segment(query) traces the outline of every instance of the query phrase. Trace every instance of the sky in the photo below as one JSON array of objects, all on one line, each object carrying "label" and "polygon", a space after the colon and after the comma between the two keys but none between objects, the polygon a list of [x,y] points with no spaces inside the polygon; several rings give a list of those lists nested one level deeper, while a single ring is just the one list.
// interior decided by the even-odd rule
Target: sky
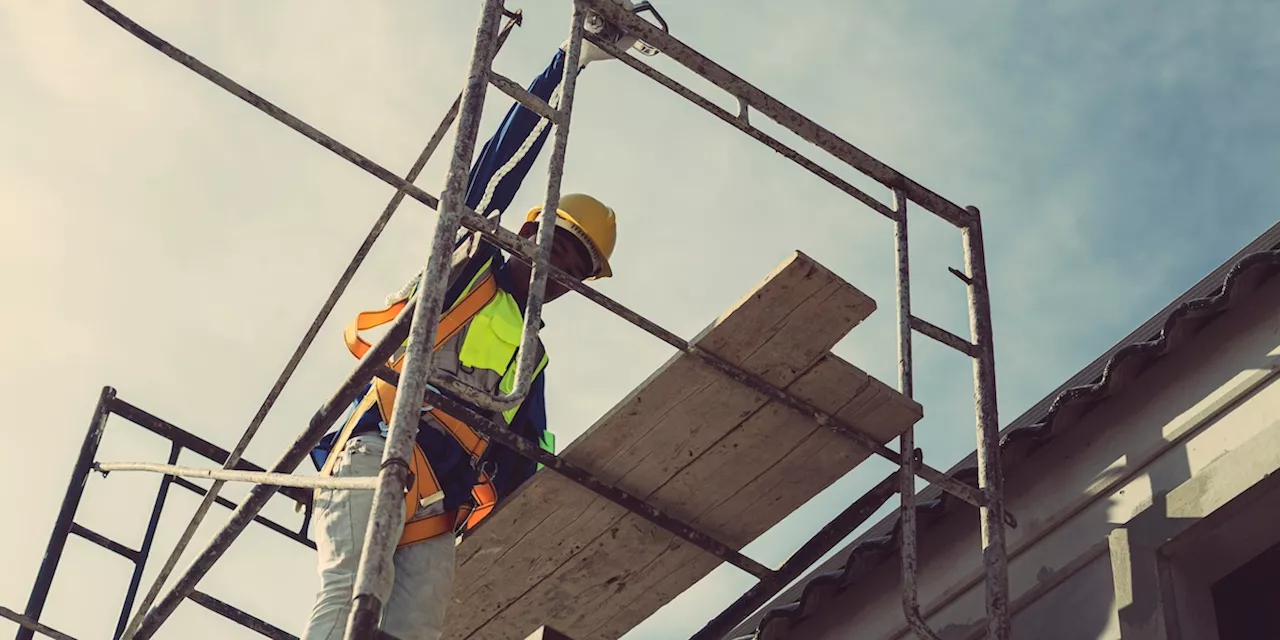
[{"label": "sky", "polygon": [[[980,0],[967,3],[663,0],[658,7],[680,39],[937,193],[983,211],[993,306],[1001,423],[1006,424],[1277,220],[1270,197],[1280,159],[1280,2],[1060,0],[1014,4]],[[109,384],[126,400],[225,448],[233,447],[392,189],[141,43],[81,2],[6,0],[0,6],[0,288],[11,311],[0,320],[0,398],[9,409],[9,446],[1,448],[0,605],[22,610],[99,391]],[[602,62],[583,73],[574,112],[563,190],[590,192],[617,209],[620,237],[612,277],[597,288],[686,338],[694,336],[796,249],[805,252],[877,300],[880,308],[834,351],[890,385],[895,382],[892,231],[889,222],[770,150],[617,62]],[[114,5],[148,29],[394,172],[404,174],[463,85],[479,4],[428,0],[351,3],[280,0],[270,3],[118,0]],[[672,355],[669,347],[572,294],[547,308],[548,412],[560,446],[568,444]],[[383,234],[245,456],[269,466],[354,364],[339,335],[354,312],[375,308],[425,261],[435,212],[408,199]],[[199,588],[296,634],[301,632],[318,583],[313,552],[251,526]],[[926,407],[916,438],[931,465],[946,468],[974,449],[970,361],[918,337],[915,397]],[[130,569],[126,562],[81,540],[71,539],[43,620],[82,640],[110,637]],[[966,336],[965,289],[945,268],[963,265],[958,231],[916,209],[912,217],[913,305],[917,315]],[[159,480],[153,475],[120,473],[90,480],[77,522],[136,547]],[[873,458],[745,549],[755,559],[775,566],[891,467]],[[753,583],[730,566],[719,570],[631,632],[626,640],[687,637]],[[526,13],[494,67],[523,85],[541,70],[567,34],[570,2],[518,4]],[[114,418],[97,459],[164,461],[165,443]],[[189,603],[164,626],[160,638],[256,637]],[[158,533],[145,589],[200,500],[175,489]],[[751,121],[884,201],[885,190],[756,114]],[[735,101],[667,58],[648,60],[722,106]],[[542,197],[546,152],[515,199],[507,226]],[[416,184],[440,192],[452,134]],[[491,133],[510,101],[494,89],[487,100],[481,136]],[[213,511],[180,566],[224,523],[226,511]],[[290,524],[299,521],[286,500],[274,500],[265,513]],[[247,487],[230,484],[221,494],[239,500]]]}]

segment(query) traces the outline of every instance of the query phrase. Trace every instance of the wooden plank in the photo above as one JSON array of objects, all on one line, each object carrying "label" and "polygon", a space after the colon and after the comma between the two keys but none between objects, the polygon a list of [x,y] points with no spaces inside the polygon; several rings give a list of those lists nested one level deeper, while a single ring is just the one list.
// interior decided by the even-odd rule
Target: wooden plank
[{"label": "wooden plank", "polygon": [[[818,427],[815,422],[777,403],[770,403],[737,427],[651,496],[673,515],[701,527],[704,517],[718,506],[747,490],[749,484],[802,444]],[[797,381],[788,391],[823,410],[834,414],[869,383],[869,376],[835,356],[828,355]],[[736,526],[726,526],[716,531],[706,530],[727,543],[741,547],[763,531],[738,532]],[[836,441],[836,448],[846,448]]]},{"label": "wooden plank", "polygon": [[[693,342],[777,383],[788,369],[785,363],[816,360],[875,308],[875,302],[800,252],[795,252],[749,293],[699,335]],[[716,382],[735,393],[735,398],[747,397],[755,407],[738,411],[743,417],[765,402],[760,395],[730,381],[697,360],[678,353],[559,454],[571,462],[585,467],[606,481],[617,481],[631,466],[628,458],[613,462],[614,453],[628,448],[666,417],[686,420],[695,419],[699,410],[717,399],[699,394]],[[480,549],[493,550],[487,541],[483,544],[463,544],[459,549],[459,565]],[[779,326],[803,326],[808,333],[777,337]],[[774,341],[778,347],[747,363],[740,360]],[[830,303],[823,308],[803,307],[804,302],[815,295]],[[501,508],[486,521],[485,528],[498,519]],[[722,412],[714,414],[721,421],[733,414]],[[839,293],[833,294],[829,285],[835,285]],[[698,403],[685,403],[698,395]],[[821,329],[835,324],[841,329]],[[737,423],[730,419],[729,429]],[[807,312],[796,316],[797,309]]]},{"label": "wooden plank", "polygon": [[[679,517],[696,525],[708,508],[741,493],[742,488],[774,466],[777,459],[801,444],[817,425],[813,421],[779,404],[769,403],[649,498]],[[574,630],[583,638],[617,637],[662,607],[720,564],[720,560],[626,513],[621,527],[648,527],[654,542],[644,548],[633,548],[619,554],[623,559],[613,561],[604,575],[606,580],[615,577],[608,572],[628,576],[612,585],[616,591],[606,601],[597,601],[579,609],[558,611],[557,623]],[[828,355],[797,381],[788,391],[833,414],[866,384],[869,377],[838,358]],[[754,539],[758,532],[745,536],[737,535],[734,524],[717,531],[704,530],[739,548],[746,543],[734,538]],[[504,617],[515,617],[515,610]],[[560,575],[551,579],[560,583]],[[532,592],[531,599],[541,594]]]},{"label": "wooden plank", "polygon": [[[845,475],[871,455],[850,440],[808,421],[816,427],[795,448],[786,453],[763,473],[752,478],[730,497],[708,508],[694,520],[696,525],[705,530],[720,532],[723,541],[740,546],[748,544],[817,494]],[[882,444],[897,438],[907,427],[922,418],[921,405],[908,401],[887,385],[871,377],[868,384],[836,414],[842,420],[861,430]]]},{"label": "wooden plank", "polygon": [[[518,491],[458,548],[459,570],[445,638],[524,638],[541,624],[551,624],[577,638],[587,626],[606,623],[634,584],[653,582],[653,570],[670,562],[667,550],[681,547],[670,535],[553,472],[543,471]],[[672,359],[564,451],[562,456],[642,497],[650,498],[688,470],[734,465],[733,446],[705,462],[701,460],[764,409],[751,437],[733,436],[743,453],[771,429],[786,431],[798,447],[814,430],[811,420],[768,402],[765,396],[730,380],[695,359],[681,355]],[[846,382],[866,375],[826,354],[832,346],[874,309],[874,302],[804,255],[796,253],[698,337],[695,343],[786,389],[800,378],[815,402],[841,383],[826,379],[843,366]],[[731,499],[751,477],[717,483],[717,493],[688,492],[689,481],[667,490],[684,502],[652,499],[659,507],[686,514],[714,513],[720,503],[739,504]],[[658,579],[639,612],[670,600],[675,594]],[[778,499],[779,504],[807,500],[804,486],[773,485],[795,497]],[[855,396],[856,387],[846,392],[833,411]],[[571,625],[560,621],[597,608]],[[775,462],[765,459],[760,470],[765,473]],[[768,515],[752,526],[765,526]]]},{"label": "wooden plank", "polygon": [[[610,452],[603,452],[589,460],[582,459],[580,451],[566,452],[566,457],[585,466],[603,460],[602,477],[637,495],[648,496],[762,407],[768,400],[765,395],[709,369],[706,365],[687,357],[691,366],[701,370],[701,376],[712,381],[700,390],[696,400],[684,402],[653,422],[648,430],[631,434],[632,442]],[[793,382],[801,371],[810,366],[844,335],[821,329],[827,319],[849,308],[849,299],[833,287],[823,287],[780,321],[792,328],[785,332],[776,332],[759,348],[746,357],[743,366],[754,373],[769,372],[784,389]],[[804,368],[796,365],[802,358],[805,362]],[[847,327],[848,316],[839,321]],[[820,350],[803,344],[816,345],[824,347]]]},{"label": "wooden plank", "polygon": [[[741,484],[742,489],[693,519],[693,523],[741,549],[865,460],[870,455],[847,439],[808,420],[793,420],[775,433],[806,433],[802,440],[786,452],[779,451],[780,460],[751,477],[721,478]],[[650,566],[644,579],[632,583],[630,592],[620,592],[612,614],[605,620],[592,619],[589,632],[579,632],[581,638],[618,638],[720,565],[722,561],[682,541],[675,540]],[[839,386],[854,395],[835,413],[840,419],[861,428],[879,442],[888,443],[923,416],[920,405],[906,399],[881,382],[850,366],[837,368],[838,359],[829,358],[819,363],[831,365],[823,382]],[[770,451],[776,444],[772,438],[768,443],[756,442],[755,451]],[[792,412],[771,404],[768,410]],[[671,483],[687,482],[685,473]],[[748,433],[748,424],[733,434]],[[675,592],[660,603],[656,597]],[[727,437],[725,447],[732,447]]]},{"label": "wooden plank", "polygon": [[[798,251],[691,342],[783,388],[876,309],[874,301]],[[666,432],[663,422],[679,421],[699,425],[707,422],[704,415],[728,416],[737,415],[743,418],[765,403],[764,396],[730,380],[694,358],[677,354],[561,453],[567,460],[586,467],[612,483],[634,468],[637,457],[652,457],[644,445],[635,446],[646,434]],[[684,402],[697,395],[699,402]],[[689,434],[695,441],[699,433]]]},{"label": "wooden plank", "polygon": [[[770,403],[651,497],[652,502],[741,549],[861,462],[869,455],[847,439],[776,403]],[[519,638],[519,631],[545,621],[583,640],[618,638],[715,569],[722,561],[617,507],[620,520],[605,534],[599,536],[520,599],[535,606],[512,606],[502,612],[475,638]],[[802,376],[791,391],[854,424],[861,423],[879,442],[888,442],[921,417],[920,407],[848,363],[829,355]]]},{"label": "wooden plank", "polygon": [[[832,323],[844,324],[845,333],[873,311],[874,302],[799,252],[792,254],[752,292],[742,298],[729,313],[723,314],[694,342],[727,357],[746,357],[771,342],[780,342],[784,348],[767,351],[761,359],[734,362],[758,374],[777,363],[806,359],[814,362],[843,335],[842,331],[822,333],[815,327]],[[764,396],[732,382],[699,361],[679,353],[562,452],[563,458],[585,467],[606,481],[617,481],[623,473],[634,468],[634,456],[645,454],[631,445],[664,422],[680,431],[706,412],[726,430],[763,404]],[[717,383],[737,399],[745,399],[748,407],[727,411],[718,403],[722,398],[701,393]],[[790,320],[809,326],[810,333],[785,334],[779,338],[776,327]],[[460,546],[459,564],[465,564],[473,552],[483,548],[492,553],[492,544]],[[823,309],[800,306],[815,294],[834,303]],[[817,315],[789,318],[796,309],[831,313],[827,318]],[[842,285],[838,296],[822,289],[833,282]],[[488,519],[484,528],[498,521],[503,506]],[[774,368],[774,383],[785,368]],[[619,457],[615,452],[624,451],[628,454]],[[506,504],[517,502],[515,495]],[[472,539],[480,541],[479,531]],[[705,411],[708,406],[719,411]]]}]

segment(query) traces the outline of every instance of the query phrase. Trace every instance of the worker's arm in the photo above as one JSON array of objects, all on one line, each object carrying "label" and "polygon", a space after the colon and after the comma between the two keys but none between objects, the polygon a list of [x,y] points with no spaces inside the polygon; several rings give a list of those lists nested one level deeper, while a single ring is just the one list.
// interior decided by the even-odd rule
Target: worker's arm
[{"label": "worker's arm", "polygon": [[[478,209],[493,176],[516,155],[517,151],[523,146],[542,118],[519,102],[514,102],[497,131],[486,143],[472,168],[466,202],[469,207],[486,217],[493,211],[505,212],[510,205],[547,139],[551,127],[545,127],[524,156],[498,183],[483,212]],[[503,500],[537,471],[537,464],[496,443],[491,443],[485,460],[496,472],[493,482],[499,501]],[[534,378],[529,391],[509,427],[518,435],[534,442],[551,441],[551,434],[546,430],[545,385],[545,370]],[[564,68],[565,53],[562,49],[557,51],[549,63],[527,88],[530,93],[548,102],[561,81]],[[476,253],[486,257],[498,249],[485,241]],[[552,449],[554,445],[546,444],[545,448]]]},{"label": "worker's arm", "polygon": [[[479,206],[490,181],[497,171],[511,159],[536,127],[541,117],[530,109],[516,101],[509,109],[506,116],[495,134],[484,145],[478,158],[472,168],[466,199],[466,205],[474,210]],[[506,211],[541,150],[552,127],[546,127],[542,131],[527,154],[499,183],[485,211],[475,211],[485,217],[492,211]],[[529,92],[548,102],[562,78],[565,54],[562,50],[557,50],[547,67],[532,82],[527,88]]]},{"label": "worker's arm", "polygon": [[[500,181],[484,211],[477,210],[493,177],[516,153],[524,144],[542,117],[516,101],[509,109],[497,131],[485,143],[471,170],[465,202],[468,207],[483,215],[493,211],[505,211],[512,201],[545,143],[550,127],[544,128],[525,156]],[[489,242],[482,242],[470,253],[467,266],[453,270],[444,303],[445,308],[459,293],[458,289],[471,279],[471,275],[489,258],[497,255],[499,250]],[[565,54],[563,50],[557,50],[548,65],[531,83],[527,88],[531,93],[545,100],[549,100],[562,78]],[[421,271],[398,291],[387,297],[386,303],[390,305],[409,297],[421,276]],[[455,245],[455,249],[461,248],[470,234],[464,234]]]}]

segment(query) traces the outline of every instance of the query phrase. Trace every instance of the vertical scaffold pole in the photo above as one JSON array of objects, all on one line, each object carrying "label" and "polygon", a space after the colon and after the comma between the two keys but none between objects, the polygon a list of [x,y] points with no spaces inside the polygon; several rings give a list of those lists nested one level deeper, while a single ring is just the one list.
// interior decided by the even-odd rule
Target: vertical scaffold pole
[{"label": "vertical scaffold pole", "polygon": [[[449,259],[461,220],[470,162],[475,145],[493,54],[492,44],[502,6],[501,1],[488,0],[483,10],[459,119],[459,133],[441,202],[433,250],[419,286],[421,296],[414,311],[404,369],[397,388],[397,396],[370,520],[355,585],[352,610],[348,621],[347,636],[355,640],[375,637],[386,597],[390,594],[394,551],[403,525],[403,496],[408,474],[408,459],[417,430],[421,401],[432,367],[433,351],[423,345],[434,345],[438,310],[442,305]],[[539,229],[537,258],[532,261],[532,278],[525,312],[524,345],[536,334],[549,273],[549,260],[555,225],[547,223],[558,205],[586,11],[575,1],[562,81],[562,97],[551,157],[544,208],[544,222]],[[527,387],[533,363],[535,349],[522,349],[516,387]]]},{"label": "vertical scaffold pole", "polygon": [[1009,640],[1010,626],[1007,595],[1008,587],[1007,559],[1004,528],[1005,510],[1003,491],[1003,476],[1000,455],[992,318],[980,214],[976,207],[968,207],[971,218],[962,231],[968,294],[971,338],[976,350],[973,367],[975,384],[975,407],[977,419],[977,442],[979,485],[986,502],[979,510],[985,574],[988,640]]},{"label": "vertical scaffold pole", "polygon": [[373,638],[377,632],[384,603],[391,589],[394,551],[404,524],[404,493],[409,472],[408,461],[417,431],[422,401],[432,367],[434,345],[450,260],[461,221],[468,177],[496,46],[498,25],[503,7],[502,0],[486,0],[482,9],[458,120],[457,136],[436,223],[431,252],[419,285],[419,298],[413,312],[403,373],[399,382],[392,420],[389,429],[353,593],[353,604],[346,628],[346,638]]},{"label": "vertical scaffold pole", "polygon": [[[902,589],[901,594],[905,620],[919,640],[938,640],[923,618],[919,608],[917,583],[918,565],[914,439],[914,426],[910,426],[900,435],[900,540]],[[898,338],[898,377],[899,391],[907,398],[913,398],[913,362],[908,227],[908,199],[896,188],[893,192],[893,207],[895,215],[895,242]]]},{"label": "vertical scaffold pole", "polygon": [[[561,84],[561,100],[557,109],[559,122],[555,124],[555,135],[549,162],[548,175],[542,217],[537,239],[539,256],[532,266],[529,298],[524,315],[523,335],[528,336],[538,331],[546,284],[550,273],[549,257],[556,227],[554,223],[559,200],[580,60],[585,20],[585,9],[579,1],[574,0],[569,37],[567,44]],[[515,385],[516,390],[527,390],[531,382],[539,350],[522,346],[518,364]]]},{"label": "vertical scaffold pole", "polygon": [[[87,433],[74,466],[71,477],[31,593],[24,609],[24,615],[32,620],[38,621],[42,613],[61,557],[74,523],[75,514],[83,494],[92,465],[105,430],[112,402],[116,396],[116,390],[110,387],[103,387]],[[16,640],[32,640],[34,632],[31,628],[22,627],[17,631]]]}]

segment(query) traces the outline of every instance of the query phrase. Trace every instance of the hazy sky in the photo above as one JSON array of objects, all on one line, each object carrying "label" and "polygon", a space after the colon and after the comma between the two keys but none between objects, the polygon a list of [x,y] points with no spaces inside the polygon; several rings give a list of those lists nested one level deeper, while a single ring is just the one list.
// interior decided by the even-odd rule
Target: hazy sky
[{"label": "hazy sky", "polygon": [[[984,212],[993,295],[1002,423],[1006,423],[1278,219],[1269,197],[1280,160],[1280,3],[1054,0],[1036,3],[792,2],[663,0],[658,6],[678,37],[926,186]],[[392,193],[390,188],[139,42],[81,2],[6,0],[0,4],[0,288],[6,298],[0,372],[11,440],[0,452],[0,603],[21,611],[100,387],[112,384],[123,398],[226,448],[233,446],[357,245]],[[888,221],[658,85],[615,62],[593,64],[579,83],[564,189],[591,192],[617,208],[620,236],[612,278],[598,288],[684,336],[692,337],[794,250],[803,250],[877,299],[881,308],[838,347],[837,353],[891,385],[895,380],[891,225]],[[371,3],[117,0],[116,6],[148,28],[394,172],[405,172],[462,86],[479,4],[426,0]],[[547,309],[549,419],[564,447],[672,354],[663,344],[571,295]],[[353,365],[339,332],[355,311],[376,307],[424,261],[435,213],[409,200],[387,229],[246,456],[269,466]],[[296,634],[302,629],[318,583],[313,553],[254,526],[199,586],[204,590]],[[969,361],[919,338],[916,395],[927,409],[916,438],[932,465],[945,468],[974,449]],[[129,571],[126,561],[73,538],[43,619],[82,640],[110,637]],[[958,232],[917,214],[912,229],[915,312],[967,335],[964,288],[944,267],[962,265]],[[158,478],[117,473],[91,479],[78,521],[135,547],[139,542]],[[872,459],[747,549],[752,557],[775,565],[890,467]],[[566,37],[570,2],[512,4],[528,13],[495,63],[499,71],[525,85]],[[724,567],[626,637],[630,640],[686,637],[752,583],[739,570]],[[166,638],[255,638],[193,604],[184,604],[159,635]],[[98,459],[163,461],[167,446],[114,418]],[[197,496],[175,489],[152,556],[157,569],[198,503]],[[545,155],[516,199],[508,226],[541,197]],[[734,101],[669,61],[652,61],[725,107]],[[451,136],[417,184],[434,194],[441,188]],[[490,134],[510,101],[491,90],[481,135]],[[861,185],[873,184],[805,145],[812,158]],[[217,509],[192,546],[199,548],[226,519]],[[267,514],[295,523],[287,501],[273,501]],[[245,487],[229,486],[222,494],[239,500]]]}]

